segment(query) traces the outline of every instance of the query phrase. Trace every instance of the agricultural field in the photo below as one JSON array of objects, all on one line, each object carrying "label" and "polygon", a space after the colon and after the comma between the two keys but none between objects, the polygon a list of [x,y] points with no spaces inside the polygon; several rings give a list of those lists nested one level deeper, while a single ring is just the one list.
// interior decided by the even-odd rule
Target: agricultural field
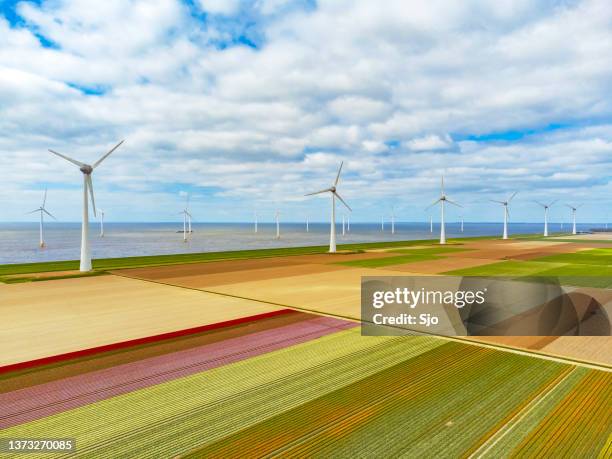
[{"label": "agricultural field", "polygon": [[[612,344],[610,336],[576,337],[488,337],[465,339],[418,336],[365,337],[359,333],[361,276],[432,275],[451,272],[463,275],[495,275],[527,279],[559,271],[579,277],[584,270],[607,282],[612,248],[566,241],[466,239],[441,247],[428,241],[364,245],[331,256],[315,248],[285,252],[205,254],[120,261],[101,260],[95,276],[70,278],[72,271],[46,271],[31,267],[0,267],[4,276],[36,276],[25,282],[0,284],[0,312],[7,321],[0,339],[0,437],[75,437],[78,446],[74,457],[360,457],[560,457],[608,457],[612,424],[609,401],[612,397]],[[608,283],[581,288],[609,307],[612,298]],[[39,453],[28,457],[64,457],[55,453]]]}]

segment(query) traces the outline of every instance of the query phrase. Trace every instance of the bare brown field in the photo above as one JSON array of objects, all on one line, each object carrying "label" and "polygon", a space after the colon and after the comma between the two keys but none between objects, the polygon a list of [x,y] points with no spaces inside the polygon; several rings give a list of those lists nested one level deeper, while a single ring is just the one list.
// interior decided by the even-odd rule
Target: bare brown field
[{"label": "bare brown field", "polygon": [[608,336],[562,336],[541,348],[542,352],[594,362],[612,365],[612,337]]},{"label": "bare brown field", "polygon": [[[341,265],[327,264],[316,264],[291,265],[287,265],[279,267],[259,268],[251,270],[240,270],[206,274],[192,274],[188,276],[172,277],[163,278],[157,277],[158,281],[186,287],[203,289],[211,287],[241,282],[246,280],[251,281],[264,281],[274,279],[282,279],[288,277],[299,276],[345,270],[350,268]],[[145,275],[137,278],[147,279],[148,277]],[[122,273],[131,276],[134,273]]]},{"label": "bare brown field", "polygon": [[217,296],[196,291],[115,276],[100,276],[20,284],[0,284],[0,315],[4,321],[0,340],[0,366],[158,334],[269,312],[280,309],[273,306],[251,301]]}]

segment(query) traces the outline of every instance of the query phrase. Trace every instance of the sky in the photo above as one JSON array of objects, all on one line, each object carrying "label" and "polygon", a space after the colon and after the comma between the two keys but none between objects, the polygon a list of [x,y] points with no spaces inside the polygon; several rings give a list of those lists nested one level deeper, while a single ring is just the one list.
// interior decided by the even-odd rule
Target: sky
[{"label": "sky", "polygon": [[80,221],[82,176],[75,166],[47,152],[51,148],[90,165],[120,140],[127,140],[93,174],[95,196],[108,221],[178,221],[188,193],[194,221],[249,221],[256,209],[262,220],[272,220],[276,208],[286,221],[328,221],[329,196],[303,197],[331,185],[341,161],[345,162],[338,191],[353,209],[351,221],[378,221],[393,208],[398,221],[425,221],[438,210],[424,210],[440,193],[440,177],[444,175],[447,195],[465,207],[448,209],[451,219],[464,215],[466,221],[499,221],[503,209],[489,199],[503,199],[518,190],[510,211],[512,221],[539,222],[544,213],[534,201],[558,201],[551,210],[551,220],[570,220],[566,203],[581,204],[577,221],[602,222],[612,214],[612,3],[608,0],[462,0],[383,0],[104,0],[48,0],[26,1],[0,0],[0,222],[37,220],[25,213],[38,207],[45,187],[49,187],[47,207],[61,221]]}]

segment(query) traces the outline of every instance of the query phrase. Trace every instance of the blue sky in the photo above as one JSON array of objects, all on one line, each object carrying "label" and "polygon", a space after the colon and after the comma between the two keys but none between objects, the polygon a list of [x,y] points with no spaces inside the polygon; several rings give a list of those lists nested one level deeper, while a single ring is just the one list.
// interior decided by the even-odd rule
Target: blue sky
[{"label": "blue sky", "polygon": [[[502,213],[489,201],[519,191],[512,210],[513,221],[539,221],[542,213],[533,200],[584,203],[578,215],[580,221],[603,221],[612,211],[612,4],[604,0],[515,0],[458,2],[441,0],[387,1],[384,8],[372,1],[253,0],[108,0],[104,2],[51,0],[0,2],[0,166],[3,184],[0,194],[0,221],[24,221],[24,213],[38,206],[45,186],[49,187],[48,207],[63,221],[79,220],[81,176],[77,169],[46,152],[49,147],[91,163],[122,138],[127,142],[94,173],[95,196],[110,221],[172,221],[190,192],[194,217],[200,221],[248,220],[255,209],[270,220],[277,207],[287,220],[326,220],[329,206],[324,198],[304,198],[304,194],[330,185],[340,161],[346,162],[340,191],[353,207],[353,221],[377,221],[394,206],[399,220],[428,220],[424,208],[437,197],[441,174],[446,176],[447,192],[466,209],[451,211],[473,221],[497,221]],[[570,218],[568,209],[559,204],[551,213],[554,220]]]}]

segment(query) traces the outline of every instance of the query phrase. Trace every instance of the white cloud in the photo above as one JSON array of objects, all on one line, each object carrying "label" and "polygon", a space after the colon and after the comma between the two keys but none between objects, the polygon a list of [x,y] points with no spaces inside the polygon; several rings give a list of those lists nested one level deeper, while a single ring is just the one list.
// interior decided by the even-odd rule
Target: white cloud
[{"label": "white cloud", "polygon": [[[0,219],[20,219],[23,214],[14,195],[37,201],[41,182],[66,187],[78,185],[78,176],[45,152],[53,147],[90,161],[121,137],[128,141],[100,170],[95,191],[120,206],[124,191],[137,201],[157,192],[175,200],[177,186],[211,187],[215,199],[268,200],[270,185],[282,196],[301,195],[313,181],[325,185],[341,160],[346,160],[345,190],[374,207],[399,194],[408,202],[421,200],[428,189],[434,197],[440,174],[446,168],[449,188],[465,200],[473,200],[481,193],[502,195],[519,186],[537,197],[598,194],[611,204],[610,163],[612,148],[612,98],[609,82],[612,78],[612,6],[606,0],[562,1],[413,1],[388,1],[384,8],[367,0],[320,1],[316,9],[300,9],[297,3],[280,0],[258,1],[253,8],[262,14],[253,30],[240,30],[230,17],[246,6],[238,1],[202,1],[199,7],[222,18],[203,24],[178,0],[85,1],[47,0],[40,5],[23,1],[16,9],[27,25],[12,27],[0,17],[0,168],[3,178]],[[513,142],[451,140],[506,131],[535,132]],[[243,32],[262,36],[259,49],[234,44]],[[557,123],[568,127],[548,132],[546,127]],[[54,46],[42,46],[41,35]],[[423,207],[414,205],[415,219]],[[150,219],[168,214],[162,209]]]}]

